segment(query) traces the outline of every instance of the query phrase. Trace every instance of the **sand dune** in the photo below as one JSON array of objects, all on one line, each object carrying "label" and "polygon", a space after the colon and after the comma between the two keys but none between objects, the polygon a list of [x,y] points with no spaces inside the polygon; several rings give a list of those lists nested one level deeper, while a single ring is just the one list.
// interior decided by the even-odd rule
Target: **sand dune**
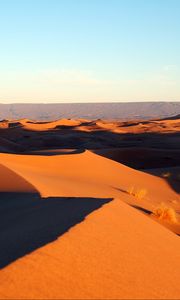
[{"label": "sand dune", "polygon": [[12,170],[32,184],[39,192],[42,197],[56,196],[75,197],[90,196],[107,197],[111,196],[115,197],[119,197],[120,195],[129,199],[130,197],[126,192],[131,186],[135,186],[138,189],[146,189],[148,193],[148,205],[151,206],[151,198],[153,204],[156,202],[162,201],[163,198],[168,200],[169,203],[178,197],[175,191],[172,190],[168,185],[164,179],[152,176],[143,172],[138,171],[118,163],[95,154],[89,151],[78,154],[74,154],[50,156],[24,155],[0,154],[0,162]]},{"label": "sand dune", "polygon": [[109,131],[116,132],[119,130],[124,133],[157,132],[162,132],[166,133],[174,131],[175,132],[180,132],[180,121],[178,116],[176,117],[158,120],[146,120],[148,121],[141,120],[127,121],[121,122],[123,121],[107,120],[103,120],[99,119],[95,120],[79,119],[61,119],[54,121],[33,121],[27,118],[23,119],[13,120],[5,120],[0,123],[0,129],[4,129],[16,127],[22,127],[28,130],[42,131],[46,130],[55,129],[62,126],[67,127],[77,127],[77,129],[82,130],[82,125],[84,129],[91,130],[100,130],[104,129]]},{"label": "sand dune", "polygon": [[[117,124],[99,120],[91,122],[86,120],[64,120],[39,124],[26,120],[19,120],[20,126],[2,129],[1,135],[11,137],[16,135],[16,142],[21,144],[20,136],[31,134],[34,141],[35,148],[20,154],[0,153],[0,182],[1,204],[0,209],[1,217],[0,222],[1,232],[0,241],[1,245],[0,254],[0,299],[141,299],[178,299],[180,295],[179,279],[180,275],[180,242],[177,234],[180,234],[179,216],[180,208],[178,184],[179,169],[170,169],[173,176],[167,177],[162,169],[139,171],[124,165],[114,157],[124,150],[111,148],[87,150],[70,148],[38,148],[36,133],[40,136],[42,131],[44,135],[57,131],[60,135],[67,131],[84,133],[84,126],[94,134],[93,139],[99,131],[103,135],[104,130],[108,134],[117,129]],[[178,224],[172,224],[167,221],[159,221],[151,215],[152,211],[162,203],[176,210]],[[137,149],[127,152],[133,161],[137,156]],[[147,191],[142,198],[135,195],[142,190]],[[161,150],[157,150],[159,157],[164,155]],[[150,155],[150,150],[146,149],[145,156]],[[23,141],[23,145],[30,143]],[[139,152],[143,154],[143,148]],[[132,188],[135,193],[131,193]]]},{"label": "sand dune", "polygon": [[29,130],[42,131],[46,130],[55,129],[62,126],[72,127],[73,126],[78,126],[80,123],[80,121],[76,120],[71,120],[63,119],[55,121],[49,122],[34,122],[27,119],[23,120],[20,120],[21,124],[23,125],[25,129]]},{"label": "sand dune", "polygon": [[[164,180],[132,169],[87,151],[80,154],[75,154],[51,156],[21,155],[1,154],[0,159],[2,164],[12,170],[17,178],[17,174],[33,185],[43,198],[58,196],[69,197],[114,197],[113,201],[86,218],[83,222],[76,226],[62,236],[59,240],[41,248],[19,260],[2,270],[0,274],[1,280],[0,292],[1,298],[74,298],[108,298],[130,298],[176,298],[180,291],[177,287],[180,267],[178,267],[180,244],[178,237],[137,210],[121,202],[124,201],[135,204],[136,200],[125,192],[131,184],[146,188],[149,192],[148,199],[144,199],[141,204],[149,208],[163,199],[169,201],[177,197],[176,193],[166,184]],[[44,288],[51,282],[49,289]],[[33,291],[27,287],[34,286]],[[153,189],[158,186],[158,192]]]}]

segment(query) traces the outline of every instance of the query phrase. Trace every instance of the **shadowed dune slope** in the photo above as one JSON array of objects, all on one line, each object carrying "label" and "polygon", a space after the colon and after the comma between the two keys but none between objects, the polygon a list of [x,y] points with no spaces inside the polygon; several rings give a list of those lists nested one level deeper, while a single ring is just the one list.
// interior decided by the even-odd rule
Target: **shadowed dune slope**
[{"label": "shadowed dune slope", "polygon": [[146,170],[148,173],[165,178],[165,179],[173,188],[179,195],[180,193],[180,167],[172,167],[170,168],[166,168],[150,169]]},{"label": "shadowed dune slope", "polygon": [[0,192],[21,192],[32,193],[36,192],[36,190],[29,182],[19,175],[10,169],[0,164]]},{"label": "shadowed dune slope", "polygon": [[23,149],[23,147],[15,143],[4,138],[0,138],[0,151],[3,152],[9,152],[9,153],[18,151],[22,151]]},{"label": "shadowed dune slope", "polygon": [[126,147],[122,148],[113,148],[107,149],[91,150],[95,153],[111,159],[121,163],[126,164],[131,167],[139,169],[158,168],[170,165],[171,166],[175,166],[180,164],[180,151],[178,150],[170,150],[150,148],[140,147]]},{"label": "shadowed dune slope", "polygon": [[73,226],[83,221],[87,215],[113,199],[91,198],[84,197],[80,198],[76,197],[72,198],[68,197],[49,197],[45,200],[40,197],[37,193],[26,193],[12,192],[10,193],[0,193],[0,228],[1,232],[0,237],[0,268],[2,268],[21,257],[55,240],[67,231]]}]

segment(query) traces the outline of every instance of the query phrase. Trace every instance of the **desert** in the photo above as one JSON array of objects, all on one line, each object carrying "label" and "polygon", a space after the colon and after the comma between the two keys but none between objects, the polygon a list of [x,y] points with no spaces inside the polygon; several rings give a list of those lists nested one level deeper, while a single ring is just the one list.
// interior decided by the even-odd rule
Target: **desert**
[{"label": "desert", "polygon": [[1,228],[0,243],[0,299],[7,299],[171,299],[178,299],[180,292],[179,280],[180,274],[180,147],[180,120],[178,115],[171,118],[127,121],[98,119],[91,120],[83,119],[62,119],[51,121],[38,121],[26,119],[10,120],[2,120],[0,124],[0,172],[1,213],[0,224]]},{"label": "desert", "polygon": [[180,300],[180,295],[180,55],[180,0],[30,0],[9,0],[0,2],[0,209],[0,300],[84,300]]}]

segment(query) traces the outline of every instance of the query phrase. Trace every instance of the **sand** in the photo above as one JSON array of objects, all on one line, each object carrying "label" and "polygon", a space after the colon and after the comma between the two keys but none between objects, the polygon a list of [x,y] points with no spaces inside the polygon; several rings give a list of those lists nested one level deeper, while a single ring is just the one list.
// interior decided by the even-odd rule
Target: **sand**
[{"label": "sand", "polygon": [[[172,180],[168,179],[163,170],[136,170],[112,159],[107,158],[105,154],[94,150],[72,149],[65,149],[37,149],[32,153],[0,153],[0,186],[1,218],[0,222],[1,232],[0,241],[1,245],[0,254],[0,299],[178,299],[180,295],[180,242],[178,234],[180,234],[179,217],[179,193],[177,188],[178,168],[174,171]],[[166,221],[160,222],[151,215],[153,209],[159,206],[162,202],[176,211],[178,223],[173,225]],[[133,189],[137,192],[143,189],[147,192],[141,199],[129,191]],[[56,121],[56,125],[78,126],[79,122],[69,124],[67,119],[66,123]],[[99,120],[95,126],[107,127],[105,121]],[[42,130],[37,123],[37,132]],[[106,153],[113,156],[109,149]],[[83,119],[82,123],[88,122]]]}]

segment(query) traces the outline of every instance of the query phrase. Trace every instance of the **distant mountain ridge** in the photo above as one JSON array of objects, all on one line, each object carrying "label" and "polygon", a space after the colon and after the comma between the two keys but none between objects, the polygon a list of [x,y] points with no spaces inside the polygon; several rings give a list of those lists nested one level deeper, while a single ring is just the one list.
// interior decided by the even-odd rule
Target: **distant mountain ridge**
[{"label": "distant mountain ridge", "polygon": [[27,103],[4,104],[0,104],[0,119],[16,119],[27,118],[37,120],[52,120],[62,118],[76,118],[95,119],[99,118],[104,119],[123,119],[121,120],[138,119],[165,118],[180,114],[180,102],[130,102],[126,103],[122,102],[120,103],[46,103],[48,104],[42,103]]}]

